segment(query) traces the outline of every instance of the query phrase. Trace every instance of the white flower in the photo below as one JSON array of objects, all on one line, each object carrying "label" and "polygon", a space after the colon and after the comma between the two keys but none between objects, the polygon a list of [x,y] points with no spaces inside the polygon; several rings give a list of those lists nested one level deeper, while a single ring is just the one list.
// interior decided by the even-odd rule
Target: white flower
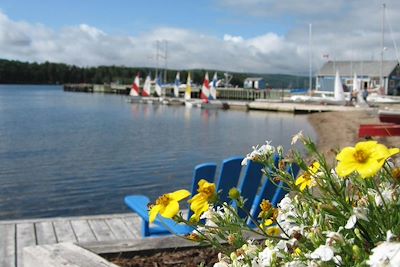
[{"label": "white flower", "polygon": [[224,262],[225,261],[221,261],[216,263],[212,266],[215,267],[229,267],[228,263]]},{"label": "white flower", "polygon": [[391,267],[400,266],[400,243],[398,242],[382,242],[381,244],[376,247],[372,249],[373,254],[371,255],[370,256],[368,261],[367,262],[370,266],[375,267],[379,267],[384,266]]},{"label": "white flower", "polygon": [[303,263],[299,261],[292,261],[287,263],[283,266],[286,267],[305,267],[307,266]]},{"label": "white flower", "polygon": [[354,228],[355,225],[357,221],[357,219],[356,215],[351,215],[346,224],[344,227],[346,229],[350,229]]},{"label": "white flower", "polygon": [[340,229],[341,230],[340,228],[338,232],[332,232],[333,231],[326,232],[327,239],[326,241],[326,245],[334,245],[332,244],[336,242],[343,243],[344,241],[343,235],[339,233]]},{"label": "white flower", "polygon": [[242,160],[241,165],[247,165],[248,161],[253,161],[253,160],[265,157],[267,157],[267,158],[274,154],[276,149],[272,146],[270,145],[271,141],[266,141],[266,144],[261,146],[261,147],[256,146],[256,147],[252,146],[253,151],[251,153],[247,154],[245,158]]},{"label": "white flower", "polygon": [[392,232],[391,230],[388,230],[386,234],[386,241],[389,242],[390,242],[393,237],[395,237],[395,236]]},{"label": "white flower", "polygon": [[313,259],[319,259],[323,261],[329,261],[333,259],[334,255],[334,253],[331,247],[326,245],[320,245],[315,251],[310,254],[310,257]]},{"label": "white flower", "polygon": [[392,189],[390,189],[388,185],[384,185],[382,189],[381,190],[382,198],[375,190],[371,189],[368,190],[368,194],[372,195],[374,197],[375,201],[375,203],[378,207],[383,206],[383,202],[388,203],[392,202],[393,200],[393,196],[395,195],[395,191]]},{"label": "white flower", "polygon": [[368,209],[363,207],[356,207],[354,208],[353,209],[353,215],[350,216],[344,228],[348,229],[352,229],[355,225],[357,221],[357,219],[361,219],[366,221],[369,222],[369,220],[367,216]]},{"label": "white flower", "polygon": [[258,256],[260,260],[261,265],[264,266],[271,266],[271,264],[273,260],[275,254],[275,250],[272,249],[268,247],[267,247],[261,252],[260,252]]},{"label": "white flower", "polygon": [[295,145],[293,144],[297,143],[298,140],[304,139],[304,137],[302,131],[299,132],[293,136],[291,141],[291,145]]}]

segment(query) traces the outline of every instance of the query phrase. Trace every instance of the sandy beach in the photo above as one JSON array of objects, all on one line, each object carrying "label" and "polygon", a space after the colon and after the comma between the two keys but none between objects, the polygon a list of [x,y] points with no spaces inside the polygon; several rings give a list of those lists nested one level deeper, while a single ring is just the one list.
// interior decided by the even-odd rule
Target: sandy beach
[{"label": "sandy beach", "polygon": [[[334,159],[334,153],[331,149],[340,149],[346,146],[354,146],[359,141],[366,140],[363,138],[358,138],[358,131],[360,124],[369,124],[380,123],[379,118],[377,113],[378,109],[372,109],[365,111],[329,112],[321,113],[315,113],[308,115],[308,119],[318,136],[317,145],[321,151],[325,154],[328,159]],[[389,147],[399,147],[400,143],[400,136],[391,136],[389,137],[373,137],[373,139]],[[400,109],[400,107],[395,106],[396,109]]]}]

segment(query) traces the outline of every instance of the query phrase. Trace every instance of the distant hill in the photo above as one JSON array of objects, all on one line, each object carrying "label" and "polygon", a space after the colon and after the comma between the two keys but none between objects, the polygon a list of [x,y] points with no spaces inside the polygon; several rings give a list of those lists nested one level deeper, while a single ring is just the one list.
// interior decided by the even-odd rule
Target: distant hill
[{"label": "distant hill", "polygon": [[[40,63],[34,63],[11,60],[0,59],[0,84],[53,84],[76,83],[92,83],[101,84],[105,83],[118,82],[122,84],[129,84],[133,82],[134,77],[138,72],[143,77],[150,73],[154,78],[155,72],[154,68],[114,66],[82,67],[60,63],[52,63],[48,62]],[[278,74],[233,73],[231,71],[232,78],[230,83],[234,86],[242,87],[244,79],[248,77],[262,77],[266,80],[268,88],[303,88],[308,87],[308,77]],[[190,70],[192,79],[194,83],[201,84],[207,70],[211,80],[215,70],[194,69]],[[173,84],[177,70],[167,70],[167,82]],[[188,70],[180,71],[181,82],[185,84]],[[219,79],[224,77],[224,71],[217,71]]]}]

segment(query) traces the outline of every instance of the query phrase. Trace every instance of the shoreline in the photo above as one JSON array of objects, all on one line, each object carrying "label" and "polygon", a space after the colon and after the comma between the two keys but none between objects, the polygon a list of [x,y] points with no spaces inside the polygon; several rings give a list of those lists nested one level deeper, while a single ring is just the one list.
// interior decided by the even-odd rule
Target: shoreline
[{"label": "shoreline", "polygon": [[[379,118],[377,113],[377,109],[372,109],[370,110],[357,111],[314,113],[308,115],[308,120],[314,129],[317,137],[316,143],[318,148],[326,157],[329,163],[335,158],[335,150],[340,150],[347,146],[354,146],[357,142],[365,140],[365,138],[358,138],[358,131],[360,124],[373,124],[380,123]],[[390,136],[388,137],[373,137],[373,139],[389,147],[398,147],[400,143],[400,136]]]}]

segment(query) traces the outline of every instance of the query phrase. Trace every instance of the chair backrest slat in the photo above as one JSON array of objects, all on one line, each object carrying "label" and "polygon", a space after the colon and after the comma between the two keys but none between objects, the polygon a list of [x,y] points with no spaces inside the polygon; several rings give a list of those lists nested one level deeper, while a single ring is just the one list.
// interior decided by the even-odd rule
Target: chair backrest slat
[{"label": "chair backrest slat", "polygon": [[[203,163],[205,164],[200,164],[195,167],[193,175],[192,186],[191,193],[193,197],[196,193],[197,195],[198,182],[202,179],[203,179],[211,183],[214,182],[217,165],[218,164],[212,163]],[[188,218],[189,220],[193,213],[189,208]]]},{"label": "chair backrest slat", "polygon": [[[245,175],[239,187],[239,191],[241,192],[241,195],[246,201],[243,208],[249,212],[252,207],[253,202],[257,194],[263,174],[262,171],[263,165],[250,161],[247,166],[246,170]],[[238,211],[239,216],[242,218],[246,217],[247,214],[240,208]]]},{"label": "chair backrest slat", "polygon": [[239,180],[242,167],[241,163],[243,159],[243,157],[232,157],[223,161],[220,176],[218,181],[217,182],[217,191],[221,191],[219,195],[221,201],[224,202],[228,202],[229,200],[228,196],[229,190],[233,187],[237,187],[237,185]]}]

